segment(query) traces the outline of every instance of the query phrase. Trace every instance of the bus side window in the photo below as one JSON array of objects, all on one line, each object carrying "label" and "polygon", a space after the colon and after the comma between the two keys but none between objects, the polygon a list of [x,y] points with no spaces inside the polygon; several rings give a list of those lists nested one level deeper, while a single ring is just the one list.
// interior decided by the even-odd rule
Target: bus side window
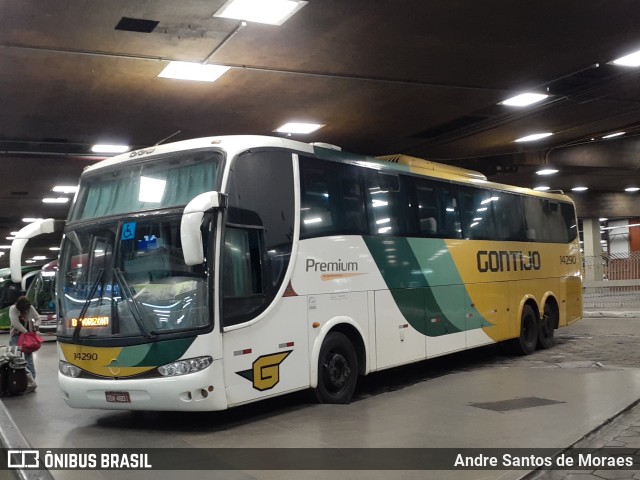
[{"label": "bus side window", "polygon": [[410,209],[411,203],[410,199],[407,195],[411,193],[405,188],[401,188],[401,183],[398,175],[384,173],[374,170],[367,170],[364,175],[367,207],[369,214],[369,234],[397,235],[411,235],[414,228],[406,212]]},{"label": "bus side window", "polygon": [[460,230],[457,205],[456,194],[454,187],[449,184],[416,178],[412,178],[414,185],[417,206],[418,230],[418,236],[427,237],[450,238],[460,238]]},{"label": "bus side window", "polygon": [[[494,219],[496,225],[497,239],[508,241],[523,241],[527,239],[527,233],[525,230],[524,218],[522,202],[522,198],[520,195],[497,191],[492,191],[492,203]],[[530,236],[533,232],[527,232]]]},{"label": "bus side window", "polygon": [[552,233],[550,240],[555,243],[568,243],[569,241],[570,235],[567,223],[565,222],[565,218],[561,213],[560,203],[548,200],[545,200],[545,211],[550,229]]},{"label": "bus side window", "polygon": [[347,164],[340,164],[308,157],[300,157],[301,195],[301,238],[309,238],[333,235],[357,235],[366,233],[367,226],[362,187],[358,168]]},{"label": "bus side window", "polygon": [[578,235],[578,229],[577,224],[576,213],[573,205],[566,203],[561,203],[560,206],[561,213],[564,220],[568,237],[569,242],[575,240]]},{"label": "bus side window", "polygon": [[329,178],[325,169],[322,164],[314,165],[313,160],[305,158],[303,162],[301,159],[301,187],[302,191],[301,198],[301,236],[316,236],[319,234],[330,233],[334,227],[334,221],[329,201],[331,196]]},{"label": "bus side window", "polygon": [[417,202],[418,228],[419,236],[424,236],[428,237],[437,236],[438,232],[438,228],[442,226],[442,222],[440,218],[439,211],[438,192],[435,186],[430,182],[424,182],[416,179],[415,193]]},{"label": "bus side window", "polygon": [[495,237],[495,229],[494,225],[492,204],[494,200],[490,191],[483,189],[467,187],[459,187],[459,196],[461,203],[461,221],[463,238],[475,240],[482,239],[491,239]]}]

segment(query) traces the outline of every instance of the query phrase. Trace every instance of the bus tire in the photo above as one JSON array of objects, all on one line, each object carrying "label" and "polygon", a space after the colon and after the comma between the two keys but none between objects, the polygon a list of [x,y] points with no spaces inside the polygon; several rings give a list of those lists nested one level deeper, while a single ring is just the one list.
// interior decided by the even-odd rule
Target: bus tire
[{"label": "bus tire", "polygon": [[346,336],[339,332],[330,332],[325,338],[321,347],[318,362],[318,386],[313,390],[317,400],[322,403],[337,404],[343,404],[348,403],[352,396],[357,382],[358,370],[357,358],[352,344]]},{"label": "bus tire", "polygon": [[538,325],[538,340],[537,344],[540,349],[549,349],[554,343],[554,334],[557,317],[555,310],[549,303],[545,304],[543,315]]},{"label": "bus tire", "polygon": [[522,310],[520,336],[512,341],[513,352],[518,355],[528,355],[534,352],[536,348],[538,339],[538,324],[537,317],[533,308],[529,305],[525,304]]}]

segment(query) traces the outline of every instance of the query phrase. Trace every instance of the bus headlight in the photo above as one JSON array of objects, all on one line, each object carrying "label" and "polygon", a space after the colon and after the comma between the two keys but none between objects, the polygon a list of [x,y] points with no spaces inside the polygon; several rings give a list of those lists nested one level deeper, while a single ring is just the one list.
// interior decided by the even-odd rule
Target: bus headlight
[{"label": "bus headlight", "polygon": [[81,373],[81,369],[67,362],[63,361],[59,361],[59,370],[63,375],[74,378],[78,377]]},{"label": "bus headlight", "polygon": [[213,357],[207,356],[206,356],[182,360],[158,367],[158,372],[163,376],[178,376],[197,372],[206,368],[211,365]]}]

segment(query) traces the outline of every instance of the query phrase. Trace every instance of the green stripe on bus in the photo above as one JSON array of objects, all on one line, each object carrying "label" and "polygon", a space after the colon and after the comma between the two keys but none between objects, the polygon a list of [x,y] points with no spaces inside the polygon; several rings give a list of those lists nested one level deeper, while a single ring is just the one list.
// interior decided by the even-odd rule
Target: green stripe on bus
[{"label": "green stripe on bus", "polygon": [[[438,336],[485,327],[490,325],[471,304],[471,300],[463,285],[454,262],[444,241],[440,239],[430,239],[364,236],[364,240],[387,286],[403,316],[414,329],[427,336]],[[473,315],[467,319],[465,305]]]},{"label": "green stripe on bus", "polygon": [[160,366],[178,360],[186,351],[193,342],[196,337],[189,337],[140,345],[124,347],[117,359],[121,366],[142,367],[147,366]]}]

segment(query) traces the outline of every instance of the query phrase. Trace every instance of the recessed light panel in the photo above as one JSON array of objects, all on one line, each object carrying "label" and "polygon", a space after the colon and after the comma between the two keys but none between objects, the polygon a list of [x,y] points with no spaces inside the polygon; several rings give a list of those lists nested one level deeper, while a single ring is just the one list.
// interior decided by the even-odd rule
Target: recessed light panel
[{"label": "recessed light panel", "polygon": [[229,0],[212,16],[273,25],[281,25],[307,3],[306,1],[278,0]]},{"label": "recessed light panel", "polygon": [[126,145],[102,144],[97,144],[92,146],[91,151],[95,153],[123,153],[129,150],[130,147]]},{"label": "recessed light panel", "polygon": [[558,173],[559,170],[550,168],[545,168],[547,169],[542,169],[535,172],[537,173],[535,174],[544,176],[547,175],[551,175],[557,173]]},{"label": "recessed light panel", "polygon": [[304,123],[291,122],[283,125],[274,131],[280,133],[303,134],[308,134],[314,132],[325,125],[320,124]]},{"label": "recessed light panel", "polygon": [[607,139],[616,137],[624,135],[627,132],[618,132],[610,134],[609,134],[602,137],[603,139]]},{"label": "recessed light panel", "polygon": [[533,134],[523,137],[516,139],[515,142],[524,142],[535,141],[552,135],[552,133],[546,132],[544,133],[539,133]]},{"label": "recessed light panel", "polygon": [[588,187],[584,186],[577,186],[572,188],[572,191],[579,192],[585,191],[588,190]]},{"label": "recessed light panel", "polygon": [[191,62],[171,61],[158,76],[162,78],[209,82],[214,82],[221,76],[228,71],[230,67],[210,64],[203,64]]},{"label": "recessed light panel", "polygon": [[525,93],[512,97],[500,103],[503,105],[521,107],[527,106],[541,101],[549,97],[545,94],[531,93]]},{"label": "recessed light panel", "polygon": [[630,54],[615,60],[612,63],[616,65],[627,66],[632,67],[636,67],[640,66],[640,51],[637,51]]},{"label": "recessed light panel", "polygon": [[52,190],[54,192],[66,194],[70,194],[75,193],[77,192],[78,188],[77,186],[54,186]]}]

